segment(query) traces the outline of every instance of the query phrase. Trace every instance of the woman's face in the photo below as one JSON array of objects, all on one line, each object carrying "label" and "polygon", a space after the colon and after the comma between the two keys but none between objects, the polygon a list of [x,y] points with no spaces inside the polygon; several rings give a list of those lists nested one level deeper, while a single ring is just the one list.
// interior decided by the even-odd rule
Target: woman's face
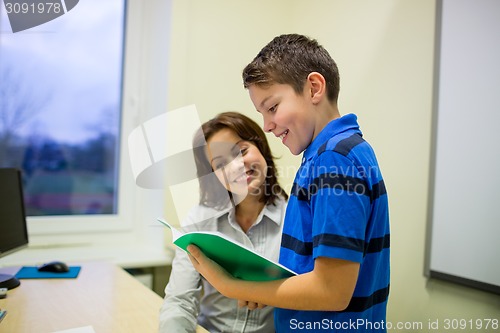
[{"label": "woman's face", "polygon": [[267,164],[263,156],[257,147],[251,142],[242,140],[234,131],[224,128],[214,134],[207,142],[207,157],[218,179],[224,187],[238,197],[238,202],[241,202],[248,194],[260,197],[263,193],[267,172]]}]

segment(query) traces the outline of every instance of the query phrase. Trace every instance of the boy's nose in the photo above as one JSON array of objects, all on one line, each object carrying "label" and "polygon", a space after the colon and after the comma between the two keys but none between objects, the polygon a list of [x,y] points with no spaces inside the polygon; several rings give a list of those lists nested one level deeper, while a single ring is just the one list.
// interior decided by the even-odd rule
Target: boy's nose
[{"label": "boy's nose", "polygon": [[272,121],[268,119],[264,119],[264,123],[263,130],[266,132],[272,132],[273,128],[274,130],[276,126]]}]

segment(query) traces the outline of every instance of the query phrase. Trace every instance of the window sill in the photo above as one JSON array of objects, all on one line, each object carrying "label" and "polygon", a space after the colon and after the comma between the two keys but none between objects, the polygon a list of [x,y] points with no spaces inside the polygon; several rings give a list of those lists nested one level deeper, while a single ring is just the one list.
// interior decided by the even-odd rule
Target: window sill
[{"label": "window sill", "polygon": [[111,262],[123,268],[134,268],[164,266],[171,265],[174,254],[173,250],[165,247],[153,247],[145,243],[134,243],[136,244],[116,245],[81,245],[69,246],[37,247],[33,246],[12,254],[0,260],[0,267],[31,265],[38,265],[47,262],[57,260],[65,262],[69,264],[90,261],[106,261]]}]

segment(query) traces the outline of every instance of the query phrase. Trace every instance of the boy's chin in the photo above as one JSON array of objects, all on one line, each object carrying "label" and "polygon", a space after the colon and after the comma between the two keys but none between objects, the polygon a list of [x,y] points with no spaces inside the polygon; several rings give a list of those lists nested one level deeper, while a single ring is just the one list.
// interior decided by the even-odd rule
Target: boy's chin
[{"label": "boy's chin", "polygon": [[292,154],[296,156],[301,154],[301,153],[305,150],[298,147],[288,147],[287,145],[287,147],[290,151]]},{"label": "boy's chin", "polygon": [[308,147],[302,147],[299,143],[292,140],[287,140],[284,144],[289,150],[293,155],[299,155]]}]

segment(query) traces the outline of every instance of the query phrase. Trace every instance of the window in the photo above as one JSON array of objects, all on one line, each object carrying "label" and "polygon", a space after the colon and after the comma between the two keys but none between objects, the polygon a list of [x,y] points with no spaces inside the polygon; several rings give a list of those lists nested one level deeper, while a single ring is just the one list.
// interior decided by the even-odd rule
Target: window
[{"label": "window", "polygon": [[[139,72],[152,52],[153,43],[146,43],[138,32],[148,33],[143,23],[158,17],[150,14],[163,9],[163,21],[170,1],[159,1],[149,6],[137,0],[124,1],[120,0],[88,0],[78,2],[74,8],[54,20],[25,31],[12,33],[4,6],[0,12],[1,35],[0,43],[0,167],[20,167],[23,171],[30,236],[39,235],[40,242],[54,242],[47,235],[65,234],[63,242],[77,242],[81,239],[89,240],[88,234],[103,231],[131,232],[145,225],[134,225],[138,211],[149,210],[148,206],[155,206],[154,216],[161,214],[162,194],[143,193],[135,186],[128,159],[126,143],[129,131],[149,116],[140,113],[142,98]],[[108,242],[116,234],[104,236]],[[150,76],[150,84],[157,84]],[[157,74],[167,77],[166,72]],[[128,78],[132,83],[123,82]]]},{"label": "window", "polygon": [[[124,4],[122,0],[104,1],[81,1],[76,7],[61,17],[27,31],[9,34],[3,33],[0,43],[2,58],[0,65],[0,94],[0,162],[3,167],[19,167],[23,172],[23,178],[27,215],[32,216],[98,214],[113,214],[117,213],[119,140],[120,135],[121,93],[124,28]],[[3,19],[2,30],[6,30],[7,20]]]}]

